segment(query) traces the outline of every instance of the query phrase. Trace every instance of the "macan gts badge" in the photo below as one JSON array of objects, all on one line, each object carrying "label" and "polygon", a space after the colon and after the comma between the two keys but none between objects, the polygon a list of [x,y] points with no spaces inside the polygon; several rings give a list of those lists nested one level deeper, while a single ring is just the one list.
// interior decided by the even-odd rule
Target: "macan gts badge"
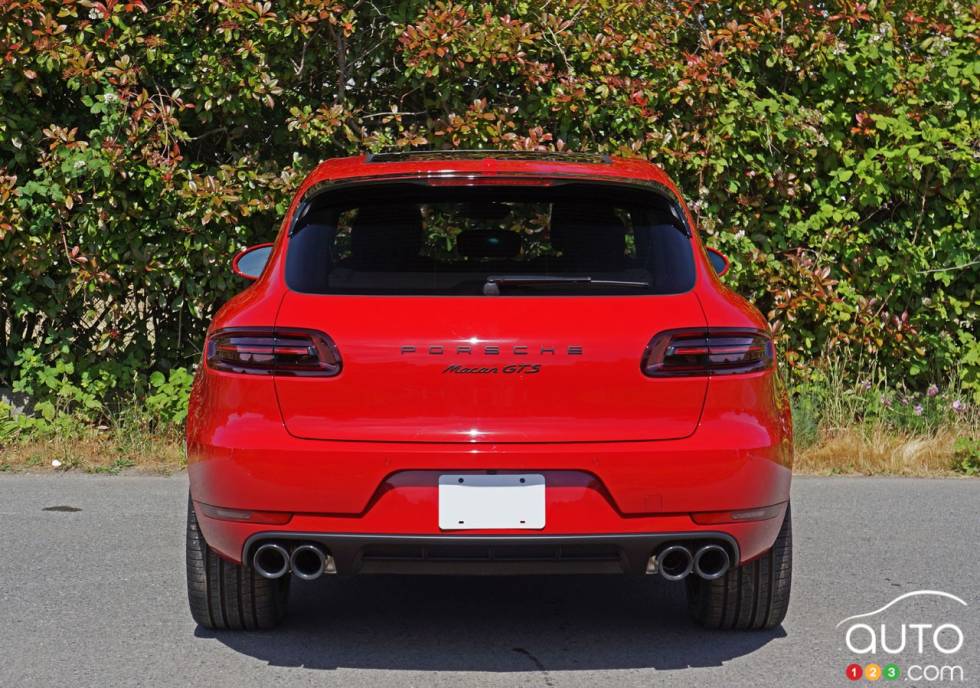
[{"label": "macan gts badge", "polygon": [[[471,357],[475,354],[490,357],[510,356],[517,357],[525,357],[533,355],[543,358],[557,355],[559,351],[568,356],[582,356],[584,347],[574,345],[565,347],[541,346],[533,349],[526,345],[515,345],[505,346],[486,344],[480,344],[479,338],[473,337],[465,344],[446,346],[438,344],[421,347],[421,352],[431,356],[455,355],[459,357]],[[441,373],[464,374],[535,374],[541,372],[543,363],[527,363],[521,362],[496,365],[475,365],[456,363],[449,363]],[[399,348],[402,355],[419,353],[420,347],[408,345]]]},{"label": "macan gts badge", "polygon": [[273,242],[251,247],[236,255],[231,268],[253,283],[221,308],[210,326],[191,396],[187,427],[188,472],[187,578],[191,615],[203,627],[227,629],[270,629],[284,618],[291,581],[373,574],[475,574],[602,573],[647,576],[682,582],[694,622],[717,629],[764,629],[781,624],[789,603],[792,555],[790,496],[793,425],[768,326],[758,311],[720,281],[729,262],[704,244],[683,198],[661,169],[644,161],[578,154],[445,151],[360,156],[324,162],[301,184]]}]

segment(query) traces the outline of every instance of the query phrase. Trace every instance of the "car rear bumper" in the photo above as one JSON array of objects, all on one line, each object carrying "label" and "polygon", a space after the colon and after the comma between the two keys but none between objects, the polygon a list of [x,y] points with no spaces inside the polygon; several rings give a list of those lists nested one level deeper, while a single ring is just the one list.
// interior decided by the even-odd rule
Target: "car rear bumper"
[{"label": "car rear bumper", "polygon": [[[414,536],[424,545],[431,536],[449,543],[461,535],[484,538],[498,536],[519,537],[544,543],[555,537],[586,544],[598,536],[612,535],[625,540],[618,558],[632,572],[668,534],[674,539],[718,539],[729,541],[732,560],[744,562],[765,552],[775,540],[782,518],[703,525],[695,521],[695,514],[750,509],[784,503],[789,499],[790,469],[766,458],[727,453],[687,454],[683,459],[642,447],[589,447],[588,454],[565,445],[540,446],[483,453],[461,447],[452,452],[441,446],[424,455],[416,445],[403,455],[399,446],[374,446],[375,455],[359,445],[353,454],[328,453],[319,468],[313,456],[299,459],[287,452],[269,452],[265,458],[236,452],[234,457],[199,461],[190,464],[191,492],[195,502],[223,508],[268,512],[289,520],[284,525],[212,517],[197,508],[200,526],[208,544],[230,561],[242,561],[251,539],[279,537],[335,538],[347,558],[337,566],[341,572],[359,571],[360,553],[347,554],[344,542],[387,536],[409,545]],[[540,530],[489,530],[445,531],[439,530],[438,479],[443,473],[488,473],[543,473],[546,486],[546,526]],[[374,486],[363,504],[353,499],[364,482]],[[652,545],[635,557],[629,544],[635,540]],[[333,466],[339,459],[348,468],[344,473]]]},{"label": "car rear bumper", "polygon": [[[356,536],[439,537],[519,537],[536,538],[571,537],[587,543],[595,536],[638,537],[653,545],[662,533],[697,539],[709,536],[734,540],[732,555],[742,564],[771,548],[782,522],[781,514],[767,520],[700,524],[694,514],[755,509],[788,502],[791,481],[792,443],[788,410],[783,414],[779,400],[763,377],[734,376],[713,382],[696,432],[685,439],[651,441],[530,443],[332,441],[299,439],[285,431],[272,388],[244,414],[229,406],[238,393],[233,379],[221,388],[196,388],[188,421],[188,471],[201,529],[209,545],[229,561],[242,561],[249,539],[273,533],[321,537]],[[490,531],[440,531],[437,484],[440,475],[474,473],[543,473],[546,484],[546,526],[540,530]],[[276,524],[214,518],[202,512],[201,504],[235,510],[279,512],[288,522]]]},{"label": "car rear bumper", "polygon": [[[665,533],[699,538],[706,532],[733,538],[741,563],[766,551],[774,542],[782,519],[702,525],[695,521],[693,514],[751,509],[784,503],[789,499],[791,470],[764,451],[682,448],[692,440],[678,442],[473,447],[454,445],[406,445],[297,441],[314,447],[299,453],[288,444],[260,452],[239,450],[190,463],[191,494],[196,502],[223,508],[275,512],[290,520],[280,525],[212,518],[197,508],[201,529],[208,543],[228,560],[241,561],[249,538],[266,533],[414,536],[508,535],[532,537],[617,535],[653,537]],[[444,474],[488,473],[542,473],[546,484],[546,528],[510,531],[443,531],[439,529],[438,478]]]},{"label": "car rear bumper", "polygon": [[[744,562],[765,552],[773,544],[782,521],[782,507],[768,520],[702,524],[694,520],[698,512],[623,514],[598,476],[580,471],[542,470],[546,484],[546,526],[538,530],[487,530],[441,531],[438,526],[438,478],[442,471],[398,471],[384,479],[364,511],[356,514],[305,513],[274,511],[270,515],[288,518],[288,522],[276,524],[214,518],[196,502],[199,525],[209,545],[227,559],[238,562],[250,556],[256,543],[276,541],[294,545],[302,541],[320,543],[336,560],[339,573],[445,573],[578,572],[642,572],[650,556],[665,543],[696,545],[712,543],[724,545],[733,561]],[[768,498],[750,506],[766,506],[786,501]],[[199,499],[192,480],[192,494]]]}]

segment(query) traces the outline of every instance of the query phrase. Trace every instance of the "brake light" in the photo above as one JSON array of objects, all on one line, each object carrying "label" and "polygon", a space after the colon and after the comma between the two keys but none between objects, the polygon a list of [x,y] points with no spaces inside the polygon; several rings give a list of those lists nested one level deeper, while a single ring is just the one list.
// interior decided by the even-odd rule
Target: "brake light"
[{"label": "brake light", "polygon": [[239,373],[290,376],[335,376],[341,371],[342,363],[337,347],[327,334],[311,330],[286,328],[234,328],[216,331],[208,340],[206,358],[208,366],[216,370]]},{"label": "brake light", "polygon": [[645,350],[641,367],[645,375],[653,377],[682,376],[705,376],[753,372],[771,368],[774,360],[774,349],[770,337],[761,331],[726,328],[708,328],[665,331],[655,336]]}]

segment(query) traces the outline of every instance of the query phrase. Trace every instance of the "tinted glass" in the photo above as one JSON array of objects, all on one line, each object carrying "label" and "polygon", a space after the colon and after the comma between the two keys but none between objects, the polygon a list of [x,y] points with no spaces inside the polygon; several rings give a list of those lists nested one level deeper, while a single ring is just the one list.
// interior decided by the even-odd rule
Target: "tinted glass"
[{"label": "tinted glass", "polygon": [[254,249],[242,255],[237,262],[237,267],[240,272],[247,276],[255,278],[259,277],[264,269],[272,250],[272,246],[262,246]]},{"label": "tinted glass", "polygon": [[343,203],[331,203],[328,197],[306,212],[291,233],[287,256],[287,282],[291,289],[308,293],[339,294],[456,295],[608,295],[681,293],[693,287],[693,255],[689,238],[667,201],[653,194],[617,194],[592,188],[581,194],[572,189],[431,189],[416,187],[410,190],[380,188],[361,200],[347,194]]},{"label": "tinted glass", "polygon": [[726,271],[728,263],[725,257],[719,253],[709,249],[707,252],[708,258],[711,265],[715,272],[720,275]]}]

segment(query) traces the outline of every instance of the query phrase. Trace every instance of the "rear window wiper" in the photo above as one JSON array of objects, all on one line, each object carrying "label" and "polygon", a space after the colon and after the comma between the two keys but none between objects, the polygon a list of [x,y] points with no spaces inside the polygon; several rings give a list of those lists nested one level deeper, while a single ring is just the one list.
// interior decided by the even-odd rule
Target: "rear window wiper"
[{"label": "rear window wiper", "polygon": [[639,281],[606,280],[594,279],[588,276],[525,275],[492,275],[487,277],[483,289],[483,294],[490,296],[500,295],[500,286],[515,285],[560,285],[564,284],[575,285],[582,284],[609,287],[617,287],[643,289],[648,289],[650,286],[649,282]]}]

